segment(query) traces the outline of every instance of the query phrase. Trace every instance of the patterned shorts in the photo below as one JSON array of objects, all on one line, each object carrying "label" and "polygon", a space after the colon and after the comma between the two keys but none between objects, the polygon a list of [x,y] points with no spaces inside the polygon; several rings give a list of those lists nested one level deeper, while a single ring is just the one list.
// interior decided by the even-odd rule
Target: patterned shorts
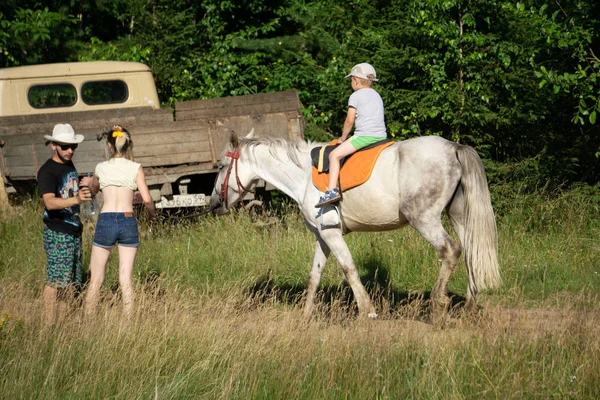
[{"label": "patterned shorts", "polygon": [[82,261],[82,241],[81,236],[77,237],[70,234],[54,231],[44,226],[43,236],[44,248],[47,258],[46,273],[46,285],[52,287],[63,288],[72,284],[77,285],[81,285],[83,280]]}]

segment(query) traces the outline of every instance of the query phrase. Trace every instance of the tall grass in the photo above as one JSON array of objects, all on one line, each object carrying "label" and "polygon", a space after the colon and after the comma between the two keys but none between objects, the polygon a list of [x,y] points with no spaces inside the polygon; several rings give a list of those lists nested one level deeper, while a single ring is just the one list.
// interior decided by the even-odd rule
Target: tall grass
[{"label": "tall grass", "polygon": [[[547,198],[522,194],[495,200],[498,216],[500,255],[504,286],[481,296],[482,309],[477,315],[465,314],[458,307],[443,326],[429,324],[424,300],[435,281],[439,267],[435,251],[412,229],[375,234],[354,234],[346,239],[381,316],[377,321],[356,320],[353,299],[334,260],[330,261],[324,274],[314,320],[301,319],[302,296],[315,242],[293,208],[270,216],[240,213],[183,223],[141,224],[142,243],[135,266],[136,296],[134,317],[122,320],[117,287],[117,256],[111,256],[100,313],[84,319],[77,301],[66,321],[50,330],[41,330],[40,291],[43,284],[45,258],[41,246],[41,207],[35,200],[18,207],[17,213],[0,224],[0,398],[248,399],[502,398],[600,398],[600,225],[597,199],[582,191],[574,191]],[[459,300],[466,291],[467,275],[461,262],[452,279],[451,290]],[[84,238],[87,261],[93,227],[86,228]]]}]

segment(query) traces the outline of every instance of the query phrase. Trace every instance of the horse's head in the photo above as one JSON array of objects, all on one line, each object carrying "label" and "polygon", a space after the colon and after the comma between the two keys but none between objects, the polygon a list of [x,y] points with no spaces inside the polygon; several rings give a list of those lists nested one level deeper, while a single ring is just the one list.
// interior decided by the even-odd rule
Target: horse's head
[{"label": "horse's head", "polygon": [[[218,166],[219,171],[215,181],[215,185],[210,200],[211,208],[215,214],[223,214],[227,212],[229,208],[241,201],[245,193],[251,192],[259,179],[252,172],[248,170],[248,160],[240,159],[240,142],[236,133],[232,133],[228,142],[221,156],[221,160]],[[254,128],[245,138],[252,139],[254,134]]]}]

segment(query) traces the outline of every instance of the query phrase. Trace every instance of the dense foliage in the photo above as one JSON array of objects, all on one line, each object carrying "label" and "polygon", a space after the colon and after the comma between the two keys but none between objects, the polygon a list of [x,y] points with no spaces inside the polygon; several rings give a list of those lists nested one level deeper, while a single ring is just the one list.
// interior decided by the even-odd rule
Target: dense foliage
[{"label": "dense foliage", "polygon": [[596,184],[599,173],[600,132],[596,118],[600,112],[600,2],[593,0],[526,0],[521,2],[501,0],[384,0],[376,1],[306,0],[248,1],[118,0],[88,1],[9,0],[0,5],[0,67],[50,62],[106,59],[139,61],[150,65],[156,76],[160,99],[166,106],[176,101],[292,89],[298,90],[305,109],[309,136],[320,139],[339,135],[350,89],[343,77],[355,63],[367,61],[376,67],[380,81],[377,86],[385,102],[388,131],[393,138],[403,139],[419,135],[439,135],[474,146],[487,160],[491,178],[501,180],[564,183],[580,181]]}]

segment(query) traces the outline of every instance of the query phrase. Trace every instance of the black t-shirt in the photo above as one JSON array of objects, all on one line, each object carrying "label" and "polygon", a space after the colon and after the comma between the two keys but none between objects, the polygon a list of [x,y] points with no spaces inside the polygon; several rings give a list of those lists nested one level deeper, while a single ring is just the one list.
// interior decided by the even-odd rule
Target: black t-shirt
[{"label": "black t-shirt", "polygon": [[[39,192],[40,196],[51,193],[60,198],[67,198],[77,196],[79,188],[78,183],[78,174],[72,162],[70,161],[64,164],[59,163],[50,158],[39,170],[37,178],[39,187]],[[81,235],[82,229],[82,225],[79,216],[81,206],[77,205],[59,210],[49,210],[45,209],[43,221],[49,229],[59,232],[71,234],[77,236]]]}]

